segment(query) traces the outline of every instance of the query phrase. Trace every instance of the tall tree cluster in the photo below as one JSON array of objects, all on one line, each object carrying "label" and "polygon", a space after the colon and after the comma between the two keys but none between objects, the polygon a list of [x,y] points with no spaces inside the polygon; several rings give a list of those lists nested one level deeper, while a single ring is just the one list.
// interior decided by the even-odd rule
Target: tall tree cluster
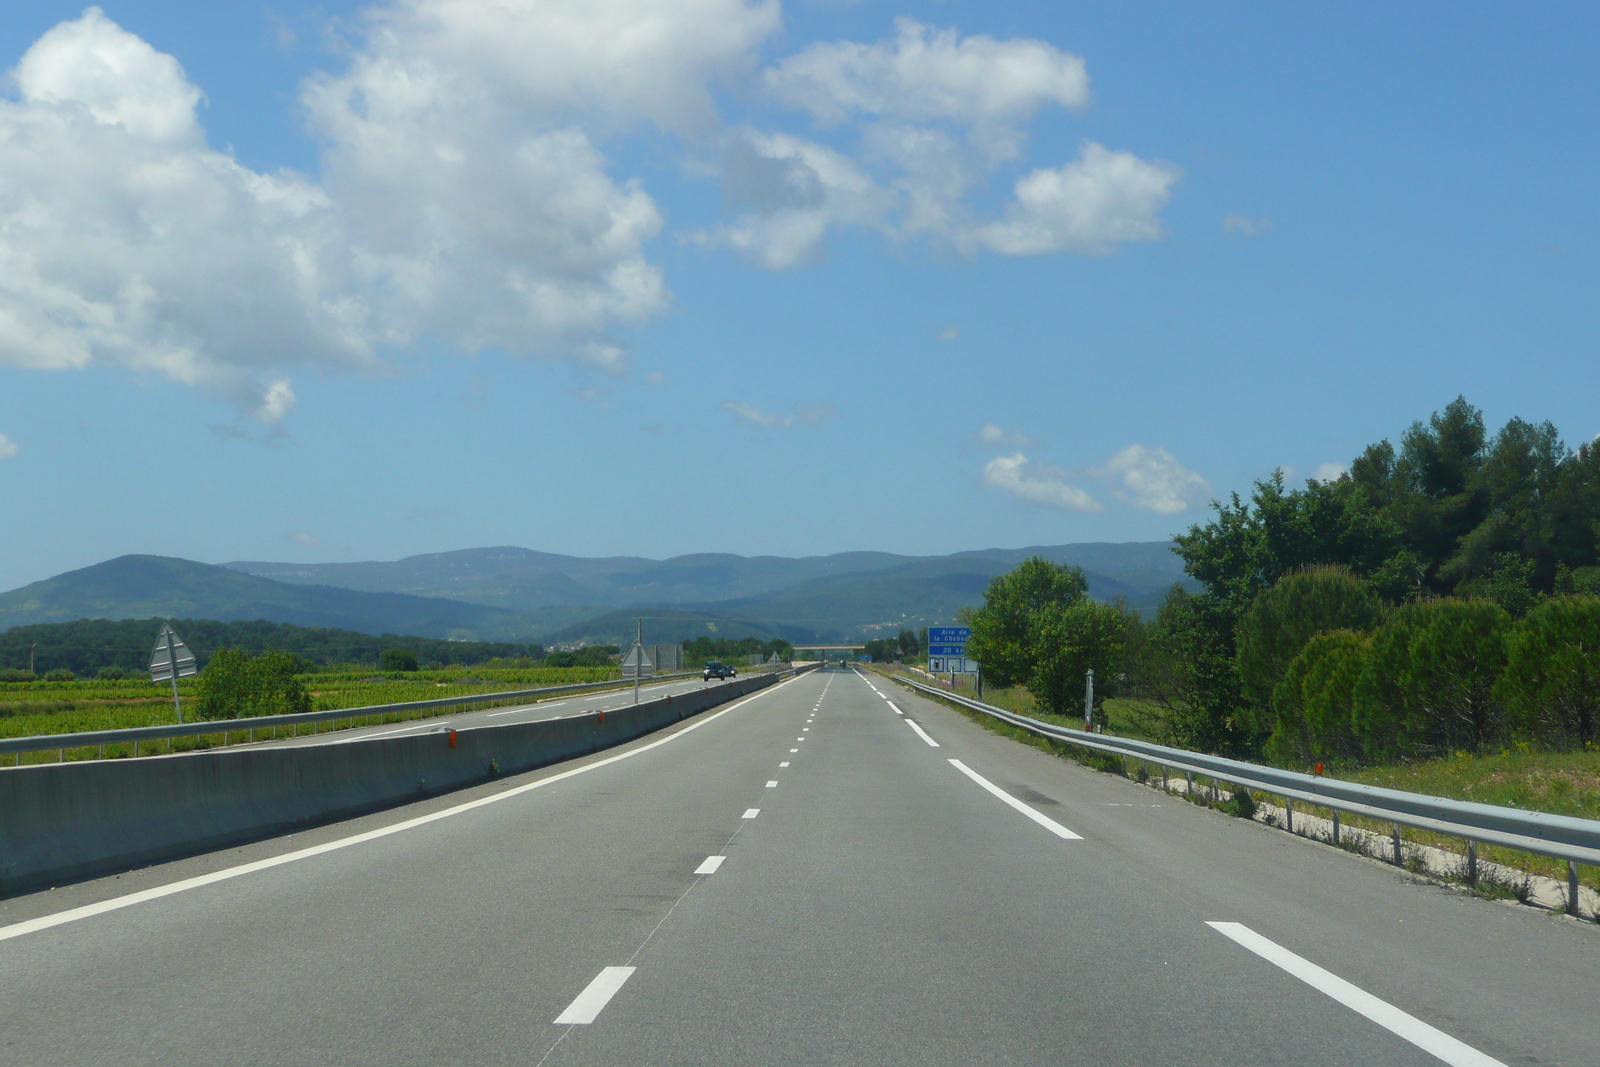
[{"label": "tall tree cluster", "polygon": [[1257,483],[1250,498],[1218,503],[1214,519],[1177,537],[1177,549],[1202,592],[1173,590],[1138,642],[1128,668],[1136,689],[1163,707],[1167,740],[1242,755],[1265,754],[1280,761],[1409,759],[1478,748],[1516,737],[1556,746],[1600,742],[1600,443],[1568,449],[1553,426],[1513,419],[1491,435],[1479,411],[1460,397],[1425,423],[1414,423],[1396,447],[1386,440],[1366,448],[1342,477],[1288,489],[1279,474]]}]

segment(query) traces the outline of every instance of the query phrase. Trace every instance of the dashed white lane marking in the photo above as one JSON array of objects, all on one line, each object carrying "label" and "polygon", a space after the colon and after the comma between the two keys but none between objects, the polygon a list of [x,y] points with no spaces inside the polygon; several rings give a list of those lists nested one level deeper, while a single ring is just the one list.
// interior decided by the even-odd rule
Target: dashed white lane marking
[{"label": "dashed white lane marking", "polygon": [[780,768],[785,768],[791,765],[790,764],[789,761],[783,761],[779,763]]},{"label": "dashed white lane marking", "polygon": [[1481,1052],[1273,942],[1240,923],[1210,921],[1207,925],[1293,976],[1453,1067],[1506,1067],[1502,1062]]},{"label": "dashed white lane marking", "polygon": [[894,710],[897,715],[903,715],[904,713],[892,702],[888,702],[890,707]]},{"label": "dashed white lane marking", "polygon": [[796,748],[792,748],[788,751],[792,754],[796,754],[799,750]]},{"label": "dashed white lane marking", "polygon": [[766,782],[766,788],[773,788],[777,787],[778,783],[776,780],[770,780]]},{"label": "dashed white lane marking", "polygon": [[751,808],[744,811],[742,818],[745,819],[755,819],[759,814],[761,809],[757,808]]},{"label": "dashed white lane marking", "polygon": [[554,1021],[554,1025],[584,1025],[592,1023],[635,970],[632,966],[611,966],[603,969],[567,1008]]},{"label": "dashed white lane marking", "polygon": [[564,705],[570,701],[559,701],[515,708],[489,713],[486,717],[496,717],[530,711],[539,711]]},{"label": "dashed white lane marking", "polygon": [[1013,797],[968,767],[958,759],[950,759],[949,763],[993,795],[1047,829],[1060,838],[1070,840],[1081,840],[1081,836],[1068,829]]},{"label": "dashed white lane marking", "polygon": [[713,855],[707,857],[702,863],[693,873],[697,875],[706,875],[715,873],[727,857],[720,855]]},{"label": "dashed white lane marking", "polygon": [[913,720],[907,718],[903,720],[931,747],[940,747],[938,743],[934,740]]},{"label": "dashed white lane marking", "polygon": [[5,926],[0,926],[1,941],[266,870],[389,836],[497,803],[647,752],[685,736],[744,705],[783,688],[781,684],[768,687],[701,718],[697,721],[663,738],[606,758],[428,814],[303,849],[266,858]]}]

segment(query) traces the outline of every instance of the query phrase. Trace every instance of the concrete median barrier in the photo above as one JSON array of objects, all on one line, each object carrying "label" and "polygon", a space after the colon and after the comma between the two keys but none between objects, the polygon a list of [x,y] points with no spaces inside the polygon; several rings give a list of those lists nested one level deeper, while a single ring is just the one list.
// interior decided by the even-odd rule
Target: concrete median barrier
[{"label": "concrete median barrier", "polygon": [[407,735],[306,746],[238,747],[180,755],[21,767],[0,772],[0,894],[85,878],[211,850],[377,810],[573,758],[621,744],[775,683],[775,675],[747,678],[606,711],[603,716],[587,715],[538,722],[449,730],[423,727]]}]

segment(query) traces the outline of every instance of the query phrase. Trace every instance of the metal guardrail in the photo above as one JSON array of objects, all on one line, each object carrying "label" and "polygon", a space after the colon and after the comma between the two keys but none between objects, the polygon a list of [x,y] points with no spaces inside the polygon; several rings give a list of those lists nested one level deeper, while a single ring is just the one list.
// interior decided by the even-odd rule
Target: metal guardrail
[{"label": "metal guardrail", "polygon": [[1111,735],[1072,730],[1017,714],[894,673],[893,681],[995,718],[1038,735],[1108,753],[1125,756],[1316,805],[1477,842],[1500,845],[1578,863],[1600,865],[1600,821],[1448,799],[1311,775]]},{"label": "metal guardrail", "polygon": [[[15,754],[18,760],[23,752],[57,750],[149,741],[221,733],[243,732],[342,719],[404,714],[428,709],[526,699],[536,700],[565,693],[604,688],[631,687],[632,681],[610,680],[522,690],[460,695],[420,701],[240,719],[200,720],[190,723],[0,739],[0,755]],[[653,680],[670,681],[699,676],[699,670],[659,675]]]}]

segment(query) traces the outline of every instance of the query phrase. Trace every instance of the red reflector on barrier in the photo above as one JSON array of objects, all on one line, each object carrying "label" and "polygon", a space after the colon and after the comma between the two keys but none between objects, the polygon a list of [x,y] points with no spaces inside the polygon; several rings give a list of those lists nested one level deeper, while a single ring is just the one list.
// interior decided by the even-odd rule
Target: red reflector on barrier
[{"label": "red reflector on barrier", "polygon": [[604,722],[604,710],[602,710],[597,713],[597,722],[602,723]]},{"label": "red reflector on barrier", "polygon": [[1320,762],[1315,764],[1314,773],[1319,776],[1323,775],[1324,771],[1324,764]]},{"label": "red reflector on barrier", "polygon": [[451,728],[448,732],[448,743],[450,748],[457,748],[457,731]]}]

